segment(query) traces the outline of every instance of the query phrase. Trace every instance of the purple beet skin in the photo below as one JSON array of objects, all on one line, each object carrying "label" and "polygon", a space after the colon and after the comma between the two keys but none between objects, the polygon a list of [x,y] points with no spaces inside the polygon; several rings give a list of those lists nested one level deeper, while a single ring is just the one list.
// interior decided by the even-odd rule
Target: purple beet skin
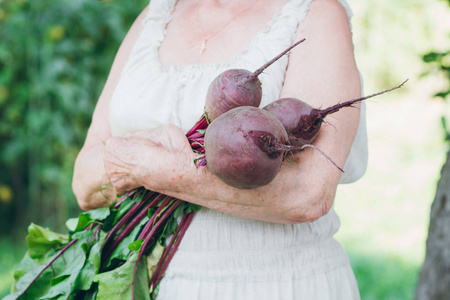
[{"label": "purple beet skin", "polygon": [[264,109],[270,112],[278,118],[285,128],[289,136],[289,141],[292,146],[301,146],[312,143],[318,134],[324,119],[328,115],[336,112],[345,107],[352,107],[354,103],[356,103],[385,93],[399,88],[405,84],[407,80],[395,87],[375,94],[339,103],[324,109],[315,109],[308,104],[296,98],[282,98],[264,107]]},{"label": "purple beet skin", "polygon": [[232,109],[219,117],[210,124],[205,135],[205,149],[206,159],[209,170],[227,184],[240,189],[253,189],[266,185],[272,181],[280,169],[286,149],[287,133],[280,121],[273,115],[266,111],[255,107],[246,106]]},{"label": "purple beet skin", "polygon": [[212,121],[222,114],[233,108],[241,106],[251,106],[258,107],[261,101],[262,95],[261,83],[258,77],[264,70],[296,46],[304,41],[306,39],[302,39],[289,47],[281,53],[254,72],[252,72],[242,69],[234,69],[228,70],[222,73],[213,80],[208,89],[206,97],[205,110],[209,120]]}]

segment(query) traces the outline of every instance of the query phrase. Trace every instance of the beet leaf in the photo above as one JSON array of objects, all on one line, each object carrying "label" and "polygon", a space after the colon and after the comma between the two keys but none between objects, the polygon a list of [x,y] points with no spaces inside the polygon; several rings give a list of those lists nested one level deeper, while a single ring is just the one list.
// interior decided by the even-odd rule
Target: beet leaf
[{"label": "beet leaf", "polygon": [[140,259],[138,263],[135,279],[133,281],[133,276],[135,268],[136,262],[139,256],[139,252],[137,251],[132,253],[124,264],[108,272],[95,275],[94,281],[98,282],[98,289],[97,300],[126,299],[131,299],[133,290],[136,299],[150,300],[148,284],[148,277],[146,259]]}]

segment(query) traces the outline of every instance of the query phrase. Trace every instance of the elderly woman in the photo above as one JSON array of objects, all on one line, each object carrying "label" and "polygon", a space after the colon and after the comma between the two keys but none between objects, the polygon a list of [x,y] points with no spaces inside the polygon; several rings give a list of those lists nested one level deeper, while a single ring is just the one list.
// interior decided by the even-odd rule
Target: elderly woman
[{"label": "elderly woman", "polygon": [[[333,236],[339,228],[339,219],[333,209],[333,202],[338,184],[355,181],[364,173],[367,161],[364,109],[344,109],[329,117],[314,144],[328,154],[339,165],[345,165],[343,174],[316,151],[307,150],[292,156],[295,164],[285,163],[276,178],[266,186],[251,190],[241,190],[228,186],[210,173],[206,167],[198,168],[193,164],[193,155],[184,133],[193,126],[203,112],[205,95],[210,82],[220,73],[231,68],[255,70],[301,37],[307,40],[274,64],[261,75],[263,93],[262,106],[282,97],[297,97],[318,108],[361,96],[361,82],[354,58],[350,24],[351,10],[343,0],[152,0],[133,25],[120,48],[94,113],[85,144],[76,161],[73,183],[73,189],[81,208],[86,210],[109,205],[115,196],[140,186],[202,206],[187,232],[160,285],[158,299],[309,299],[359,299],[358,288],[346,255]],[[101,188],[110,185],[113,189]]]}]

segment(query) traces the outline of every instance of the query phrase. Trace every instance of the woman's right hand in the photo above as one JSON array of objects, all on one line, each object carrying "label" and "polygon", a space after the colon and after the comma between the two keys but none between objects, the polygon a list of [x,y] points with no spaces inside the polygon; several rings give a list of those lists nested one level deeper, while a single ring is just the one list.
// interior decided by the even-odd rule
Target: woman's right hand
[{"label": "woman's right hand", "polygon": [[[159,127],[130,133],[123,137],[111,137],[106,141],[103,155],[105,168],[116,194],[123,194],[131,190],[144,185],[148,187],[149,183],[157,189],[161,185],[165,185],[163,180],[169,172],[165,166],[169,164],[169,160],[178,159],[185,160],[186,156],[193,157],[194,155],[187,139],[185,135],[179,127],[170,124]],[[189,164],[190,159],[188,159],[185,167],[189,168],[193,166]]]}]

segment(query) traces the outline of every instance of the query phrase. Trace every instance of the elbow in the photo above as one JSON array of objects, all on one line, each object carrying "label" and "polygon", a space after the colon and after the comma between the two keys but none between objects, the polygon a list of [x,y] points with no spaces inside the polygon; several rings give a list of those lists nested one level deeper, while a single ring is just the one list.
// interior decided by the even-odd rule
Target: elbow
[{"label": "elbow", "polygon": [[75,197],[80,208],[84,211],[85,211],[89,210],[89,206],[88,204],[87,197],[84,191],[86,190],[83,186],[82,178],[79,173],[79,156],[78,156],[75,162],[75,163],[72,180],[72,191]]},{"label": "elbow", "polygon": [[94,160],[87,156],[81,151],[75,162],[72,183],[72,190],[75,197],[80,208],[85,211],[102,207],[106,207],[112,203],[115,199],[115,194],[113,189],[106,188],[105,186],[109,184],[109,178],[101,172],[103,161]]},{"label": "elbow", "polygon": [[79,180],[78,181],[75,175],[72,181],[72,190],[75,197],[80,208],[84,211],[86,211],[92,209],[92,208],[89,204],[88,198],[86,194],[84,192],[83,194],[83,189]]},{"label": "elbow", "polygon": [[304,223],[310,223],[316,221],[328,213],[332,206],[333,201],[336,192],[329,189],[320,189],[310,193],[301,199],[296,199],[292,201],[289,201],[289,203],[284,211],[284,217],[287,223],[291,224]]},{"label": "elbow", "polygon": [[102,207],[106,207],[115,201],[112,197],[112,193],[110,192],[111,195],[107,195],[108,192],[105,193],[101,190],[96,193],[92,191],[91,187],[85,184],[81,179],[74,176],[72,183],[72,190],[75,197],[80,208],[84,211],[95,209]]},{"label": "elbow", "polygon": [[100,207],[99,203],[96,203],[95,199],[95,195],[93,193],[93,189],[90,183],[92,179],[84,174],[87,174],[83,170],[78,159],[77,158],[75,164],[72,181],[72,191],[75,197],[80,208],[84,211],[86,211]]},{"label": "elbow", "polygon": [[91,207],[87,202],[83,201],[80,201],[77,197],[78,206],[79,204],[80,209],[84,211],[88,211],[92,209],[94,209],[94,207]]}]

